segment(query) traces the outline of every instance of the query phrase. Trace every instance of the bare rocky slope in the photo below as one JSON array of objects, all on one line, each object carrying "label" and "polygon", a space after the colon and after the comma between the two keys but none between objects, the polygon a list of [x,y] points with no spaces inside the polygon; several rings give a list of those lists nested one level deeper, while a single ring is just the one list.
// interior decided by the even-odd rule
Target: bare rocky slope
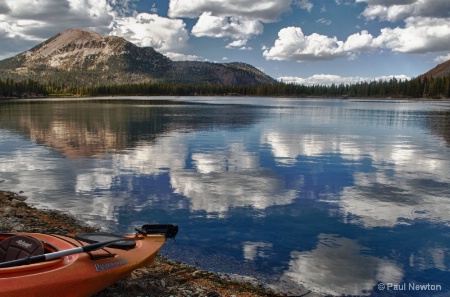
[{"label": "bare rocky slope", "polygon": [[33,79],[41,82],[68,83],[79,85],[105,85],[146,82],[189,83],[200,83],[224,85],[245,85],[252,86],[275,83],[275,80],[254,67],[244,63],[218,63],[187,61],[173,61],[156,51],[151,47],[139,47],[120,37],[110,36],[106,37],[94,32],[77,29],[69,29],[60,33],[31,49],[14,57],[0,61],[0,78],[25,79]]},{"label": "bare rocky slope", "polygon": [[449,76],[450,74],[450,60],[447,61],[438,65],[432,69],[420,76],[421,77],[440,77]]}]

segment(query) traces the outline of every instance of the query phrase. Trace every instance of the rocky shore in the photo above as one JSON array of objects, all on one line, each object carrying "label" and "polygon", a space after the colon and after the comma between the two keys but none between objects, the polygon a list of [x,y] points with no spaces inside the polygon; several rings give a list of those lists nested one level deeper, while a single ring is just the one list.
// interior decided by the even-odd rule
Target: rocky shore
[{"label": "rocky shore", "polygon": [[[133,271],[130,276],[95,295],[95,297],[119,297],[123,296],[136,297],[140,296],[145,297],[167,297],[171,296],[190,297],[209,297],[230,296],[242,297],[273,296],[288,296],[274,291],[261,284],[234,280],[230,277],[201,270],[183,263],[171,260],[159,255],[153,265]],[[82,232],[94,232],[99,230],[91,226],[84,225],[69,214],[52,210],[40,210],[33,207],[24,202],[27,197],[22,195],[24,193],[16,193],[8,191],[0,191],[0,232],[12,232],[17,231],[62,234]]]}]

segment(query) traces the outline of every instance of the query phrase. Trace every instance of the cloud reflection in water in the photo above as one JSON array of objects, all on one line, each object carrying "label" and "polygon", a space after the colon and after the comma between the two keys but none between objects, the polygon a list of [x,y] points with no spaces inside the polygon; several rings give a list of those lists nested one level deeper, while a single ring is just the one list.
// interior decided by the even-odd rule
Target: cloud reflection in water
[{"label": "cloud reflection in water", "polygon": [[403,280],[404,271],[394,263],[390,261],[363,254],[365,247],[360,246],[356,241],[330,234],[319,234],[317,248],[311,251],[304,252],[292,251],[289,266],[289,270],[285,272],[285,276],[301,284],[318,293],[334,295],[349,295],[362,296],[369,295],[373,288],[378,282],[398,284]]}]

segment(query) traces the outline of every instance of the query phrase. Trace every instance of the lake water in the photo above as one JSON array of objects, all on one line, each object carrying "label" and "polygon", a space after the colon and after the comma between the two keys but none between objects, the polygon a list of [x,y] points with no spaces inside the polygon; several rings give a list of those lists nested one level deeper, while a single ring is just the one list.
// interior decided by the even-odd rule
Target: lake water
[{"label": "lake water", "polygon": [[1,186],[5,189],[25,192],[31,203],[39,207],[68,211],[86,221],[114,232],[129,232],[145,223],[177,223],[180,227],[179,237],[164,247],[163,253],[173,258],[218,272],[248,276],[299,293],[301,285],[320,294],[370,296],[450,296],[450,102],[432,102],[333,100],[299,100],[295,99],[194,97],[190,98],[142,98],[63,100],[0,101],[0,179],[6,180]]}]

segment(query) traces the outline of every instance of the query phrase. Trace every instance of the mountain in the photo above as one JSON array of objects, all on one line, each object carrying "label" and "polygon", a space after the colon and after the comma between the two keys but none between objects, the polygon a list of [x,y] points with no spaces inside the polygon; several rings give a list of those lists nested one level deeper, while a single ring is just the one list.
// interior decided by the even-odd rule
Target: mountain
[{"label": "mountain", "polygon": [[439,77],[450,76],[450,60],[447,61],[438,65],[434,68],[424,74],[423,74],[419,77]]},{"label": "mountain", "polygon": [[77,29],[68,29],[27,51],[16,56],[0,61],[0,78],[25,79],[30,78],[37,81],[59,83],[70,82],[77,85],[93,85],[100,84],[104,85],[147,82],[186,83],[200,83],[224,85],[244,85],[251,86],[276,83],[275,80],[249,64],[241,63],[218,63],[187,61],[173,61],[156,51],[151,47],[139,47],[120,37],[110,36],[106,37],[94,32]]}]

